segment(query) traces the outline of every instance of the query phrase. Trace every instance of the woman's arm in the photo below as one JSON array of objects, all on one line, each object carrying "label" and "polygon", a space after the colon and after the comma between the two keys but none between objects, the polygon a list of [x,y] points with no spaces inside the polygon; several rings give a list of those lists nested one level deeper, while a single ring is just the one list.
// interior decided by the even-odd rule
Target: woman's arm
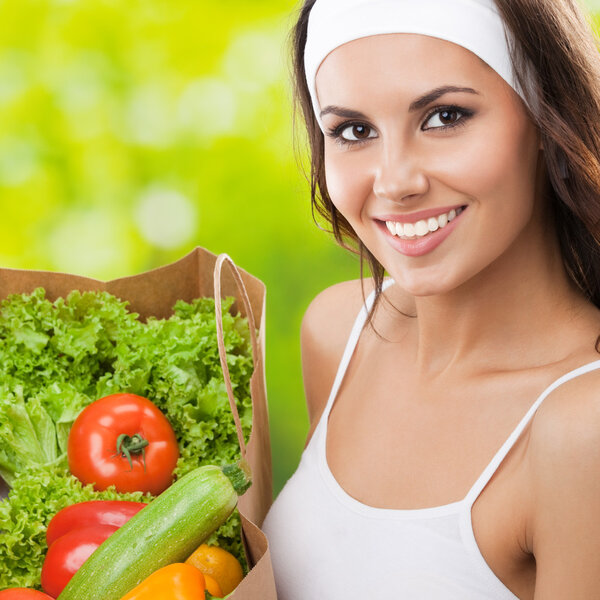
[{"label": "woman's arm", "polygon": [[546,399],[535,417],[531,432],[530,447],[533,498],[532,531],[532,548],[537,564],[535,600],[589,600],[600,597],[600,373],[591,372],[563,385]]}]

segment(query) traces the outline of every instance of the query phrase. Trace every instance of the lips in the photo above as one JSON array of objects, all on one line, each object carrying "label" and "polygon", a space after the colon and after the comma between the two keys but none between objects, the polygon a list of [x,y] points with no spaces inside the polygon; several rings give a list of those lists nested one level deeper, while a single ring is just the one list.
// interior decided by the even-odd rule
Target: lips
[{"label": "lips", "polygon": [[[449,207],[447,214],[442,211],[446,209],[433,209],[429,211],[423,211],[412,213],[408,215],[394,215],[387,215],[385,220],[377,219],[379,228],[383,231],[387,242],[395,249],[404,255],[414,257],[423,256],[437,248],[461,223],[467,210],[466,206]],[[437,220],[438,227],[429,226],[429,220],[436,217],[446,223],[442,227]],[[452,219],[445,222],[445,217],[453,213],[455,215]],[[401,230],[401,238],[397,232]],[[417,222],[412,220],[418,218]]]},{"label": "lips", "polygon": [[406,239],[411,239],[415,237],[422,237],[445,227],[459,215],[464,209],[462,206],[457,209],[451,209],[448,213],[443,213],[436,217],[430,217],[427,219],[422,219],[415,222],[407,222],[403,223],[389,220],[385,222],[390,234]]},{"label": "lips", "polygon": [[402,223],[415,223],[420,220],[425,220],[431,217],[437,217],[445,213],[447,214],[452,210],[456,210],[460,208],[464,208],[467,206],[458,204],[457,205],[453,205],[438,207],[407,213],[386,214],[374,217],[377,221],[392,221]]}]

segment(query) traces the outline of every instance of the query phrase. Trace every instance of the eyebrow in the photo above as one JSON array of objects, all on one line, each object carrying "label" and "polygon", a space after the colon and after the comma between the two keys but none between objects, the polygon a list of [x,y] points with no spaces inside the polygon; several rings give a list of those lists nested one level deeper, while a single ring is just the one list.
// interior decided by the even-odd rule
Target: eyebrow
[{"label": "eyebrow", "polygon": [[[412,102],[409,107],[409,112],[413,112],[421,109],[433,102],[443,95],[449,93],[455,93],[460,92],[481,95],[476,90],[466,87],[448,86],[441,86],[432,90],[421,96]],[[320,118],[327,114],[333,114],[345,118],[350,118],[365,119],[366,115],[358,111],[333,105],[329,105],[320,112]]]}]

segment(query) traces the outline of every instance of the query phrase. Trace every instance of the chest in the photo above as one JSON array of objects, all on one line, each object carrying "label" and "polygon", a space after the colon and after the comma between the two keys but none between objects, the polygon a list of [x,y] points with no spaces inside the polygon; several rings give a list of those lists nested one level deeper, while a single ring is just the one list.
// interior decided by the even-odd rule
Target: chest
[{"label": "chest", "polygon": [[[350,371],[341,388],[329,416],[326,443],[327,462],[332,474],[346,493],[364,504],[381,508],[416,509],[440,506],[463,500],[535,401],[540,385],[535,379],[513,384],[490,378],[486,381],[453,387],[431,385],[427,393],[415,386],[407,376],[395,378],[393,382],[376,375],[386,366],[380,361],[369,366],[373,378],[353,377]],[[524,549],[529,502],[527,468],[527,426],[476,499],[471,512],[473,533],[482,558],[501,581],[521,599],[532,598],[535,582],[535,561]]]}]

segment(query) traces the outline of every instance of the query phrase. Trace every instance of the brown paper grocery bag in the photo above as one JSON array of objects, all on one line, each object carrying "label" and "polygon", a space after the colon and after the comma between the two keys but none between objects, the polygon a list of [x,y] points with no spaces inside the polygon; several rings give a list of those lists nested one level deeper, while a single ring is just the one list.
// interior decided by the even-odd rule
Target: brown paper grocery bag
[{"label": "brown paper grocery bag", "polygon": [[[234,600],[277,600],[267,539],[259,528],[272,501],[272,478],[264,363],[265,309],[265,287],[262,282],[245,271],[236,268],[228,257],[221,257],[220,263],[228,262],[229,268],[223,269],[220,278],[221,296],[236,296],[235,309],[256,323],[257,331],[253,373],[250,384],[253,405],[252,430],[245,454],[252,471],[253,486],[240,498],[239,508],[242,519],[242,534],[251,570],[230,597]],[[87,291],[106,291],[129,303],[129,308],[145,319],[149,317],[168,318],[176,301],[180,299],[189,302],[198,297],[210,297],[215,295],[214,278],[217,256],[202,248],[196,248],[177,262],[138,275],[116,279],[107,282],[65,273],[0,268],[0,300],[14,293],[30,293],[39,287],[45,288],[47,298],[52,301],[59,297],[66,297],[72,290]],[[244,301],[242,295],[247,295],[247,305]]]},{"label": "brown paper grocery bag", "polygon": [[[271,503],[272,491],[272,481],[264,373],[264,309],[262,313],[259,334],[255,335],[255,326],[258,314],[254,312],[250,296],[240,271],[226,254],[222,254],[217,258],[214,270],[214,290],[218,345],[223,373],[230,404],[234,418],[242,455],[249,463],[252,471],[253,483],[249,490],[240,498],[238,506],[242,519],[242,528],[248,563],[254,566],[230,597],[236,600],[249,600],[253,599],[276,600],[276,594],[268,545],[266,537],[256,524],[261,524]],[[252,431],[249,442],[246,448],[232,389],[226,360],[222,329],[221,295],[224,289],[223,270],[224,264],[228,264],[238,290],[238,303],[244,306],[244,314],[248,319],[251,334],[254,362],[254,371],[250,383],[253,411]],[[267,435],[254,435],[261,426],[260,422],[265,424]],[[253,490],[257,477],[259,485]],[[263,459],[269,457],[268,464]]]}]

